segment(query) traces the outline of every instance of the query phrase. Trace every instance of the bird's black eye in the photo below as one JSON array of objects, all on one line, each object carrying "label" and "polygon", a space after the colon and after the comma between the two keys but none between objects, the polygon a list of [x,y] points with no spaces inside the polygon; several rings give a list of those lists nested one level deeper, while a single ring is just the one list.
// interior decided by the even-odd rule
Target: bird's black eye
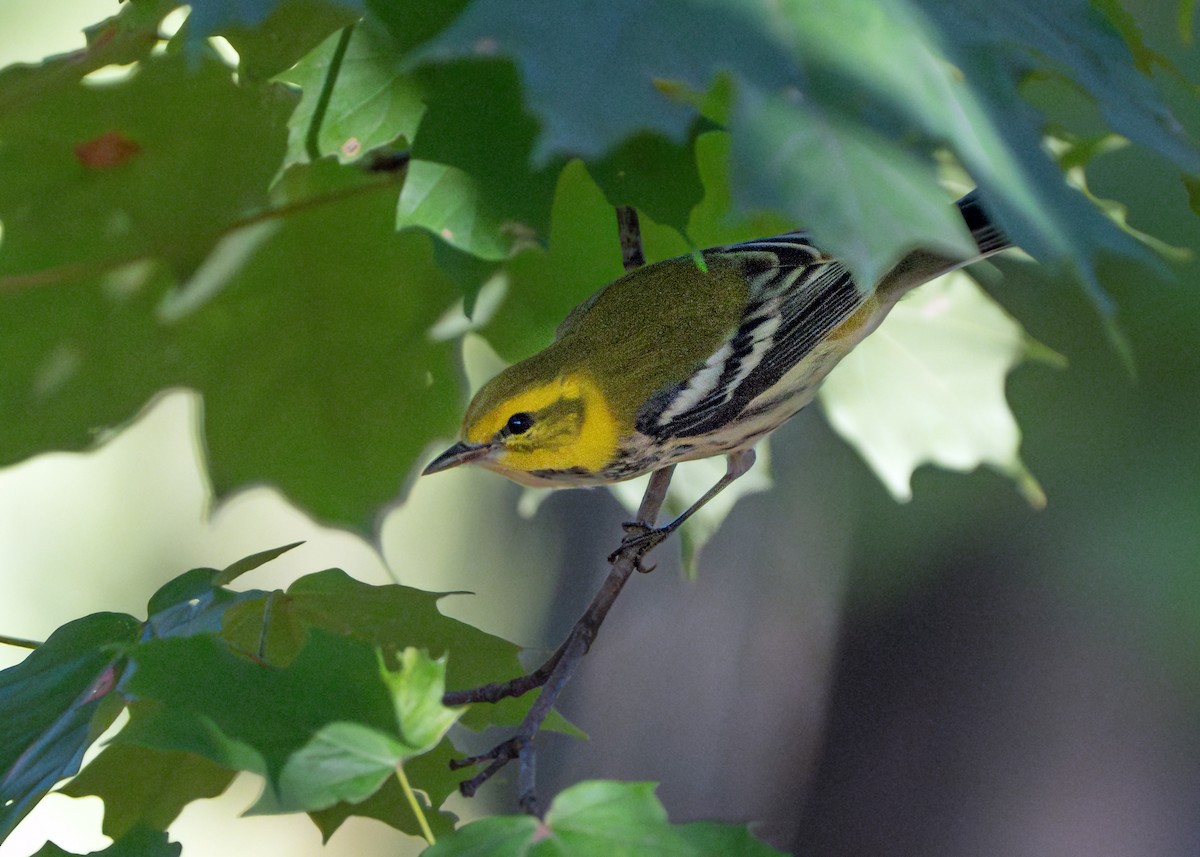
[{"label": "bird's black eye", "polygon": [[508,433],[515,435],[523,434],[530,429],[534,421],[531,414],[525,412],[521,412],[511,416],[506,423],[505,428]]}]

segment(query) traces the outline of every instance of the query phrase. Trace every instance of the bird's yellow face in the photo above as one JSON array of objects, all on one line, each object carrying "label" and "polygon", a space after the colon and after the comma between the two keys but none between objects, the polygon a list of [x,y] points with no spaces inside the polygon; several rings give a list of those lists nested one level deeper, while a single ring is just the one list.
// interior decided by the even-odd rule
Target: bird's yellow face
[{"label": "bird's yellow face", "polygon": [[565,484],[586,480],[587,475],[601,470],[616,455],[619,439],[617,422],[601,391],[586,375],[578,372],[514,389],[504,372],[483,387],[473,399],[463,424],[462,439],[426,468],[428,474],[466,463],[475,463],[519,482],[532,485]]}]

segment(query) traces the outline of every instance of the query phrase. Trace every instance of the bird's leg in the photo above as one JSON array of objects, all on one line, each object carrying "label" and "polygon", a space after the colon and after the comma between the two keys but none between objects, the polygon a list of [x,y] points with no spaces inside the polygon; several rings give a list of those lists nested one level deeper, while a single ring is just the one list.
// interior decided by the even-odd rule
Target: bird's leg
[{"label": "bird's leg", "polygon": [[623,525],[627,533],[621,547],[608,558],[611,563],[619,554],[631,547],[636,547],[638,551],[636,559],[638,570],[642,572],[652,571],[653,567],[647,569],[641,566],[641,560],[644,555],[668,537],[691,516],[731,484],[750,470],[756,459],[755,451],[751,448],[730,453],[727,457],[727,468],[725,473],[707,492],[675,519],[662,527],[657,528],[642,521],[629,522]]}]

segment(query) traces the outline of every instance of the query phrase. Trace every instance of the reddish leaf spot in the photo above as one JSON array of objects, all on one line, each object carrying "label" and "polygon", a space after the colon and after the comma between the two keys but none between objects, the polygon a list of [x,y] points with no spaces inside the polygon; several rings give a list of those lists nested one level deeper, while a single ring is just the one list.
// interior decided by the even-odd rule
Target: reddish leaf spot
[{"label": "reddish leaf spot", "polygon": [[77,159],[83,166],[93,169],[109,169],[125,163],[141,151],[140,145],[117,131],[111,130],[99,136],[75,146],[74,152]]},{"label": "reddish leaf spot", "polygon": [[341,147],[342,154],[347,157],[354,157],[361,151],[362,146],[359,140],[355,137],[351,137],[344,142]]},{"label": "reddish leaf spot", "polygon": [[109,665],[100,676],[96,678],[88,692],[85,699],[82,700],[83,704],[96,700],[108,694],[116,686],[117,673],[114,665]]},{"label": "reddish leaf spot", "polygon": [[101,47],[110,42],[116,37],[118,30],[114,24],[110,24],[95,32],[90,41],[89,48],[96,48]]}]

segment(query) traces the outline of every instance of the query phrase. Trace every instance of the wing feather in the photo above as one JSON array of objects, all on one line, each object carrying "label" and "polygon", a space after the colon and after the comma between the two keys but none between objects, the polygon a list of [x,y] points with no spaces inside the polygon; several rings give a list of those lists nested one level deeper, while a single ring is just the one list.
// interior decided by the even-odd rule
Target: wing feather
[{"label": "wing feather", "polygon": [[773,386],[829,333],[856,311],[866,297],[859,291],[846,268],[811,245],[801,232],[714,249],[713,253],[734,255],[742,264],[752,292],[738,327],[701,367],[688,378],[653,397],[637,416],[637,427],[642,433],[657,437],[684,437],[701,435],[717,429],[735,417],[753,399]]}]

